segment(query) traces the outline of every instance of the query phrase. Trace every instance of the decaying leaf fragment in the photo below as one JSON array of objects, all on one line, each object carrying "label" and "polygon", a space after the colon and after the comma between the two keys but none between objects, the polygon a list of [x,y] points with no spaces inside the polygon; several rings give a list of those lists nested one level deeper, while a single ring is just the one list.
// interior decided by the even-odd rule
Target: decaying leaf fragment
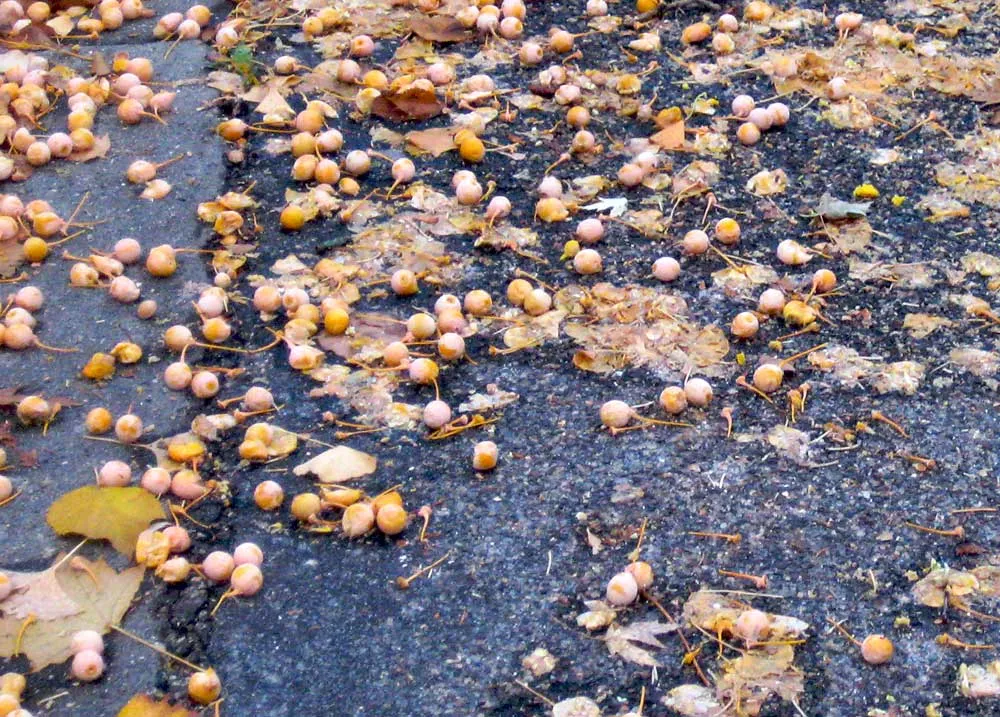
[{"label": "decaying leaf fragment", "polygon": [[578,625],[585,628],[590,631],[598,630],[609,626],[614,620],[617,613],[613,607],[601,600],[589,600],[584,602],[588,610],[579,614],[576,619]]},{"label": "decaying leaf fragment", "polygon": [[949,359],[952,364],[977,376],[986,377],[995,375],[1000,369],[1000,357],[997,353],[972,347],[956,347],[949,353]]},{"label": "decaying leaf fragment", "polygon": [[317,476],[322,483],[340,483],[372,473],[377,469],[377,459],[373,456],[349,447],[341,445],[330,449],[297,466],[292,470],[295,475],[301,476],[311,473]]},{"label": "decaying leaf fragment", "polygon": [[872,385],[878,394],[883,394],[893,392],[908,395],[914,395],[918,389],[926,370],[923,365],[914,361],[898,361],[883,366],[873,378]]},{"label": "decaying leaf fragment", "polygon": [[979,664],[967,665],[963,663],[958,669],[958,690],[963,696],[975,699],[979,698],[1000,696],[1000,659],[983,665]]},{"label": "decaying leaf fragment", "polygon": [[971,573],[945,567],[934,569],[923,578],[913,585],[912,591],[914,599],[920,604],[928,607],[941,608],[953,597],[961,598],[974,593],[979,589],[979,580]]},{"label": "decaying leaf fragment", "polygon": [[782,193],[787,189],[788,183],[788,177],[784,170],[780,168],[776,170],[763,170],[755,174],[746,182],[746,190],[758,196],[768,196]]},{"label": "decaying leaf fragment", "polygon": [[582,696],[579,696],[563,700],[553,705],[552,710],[552,717],[601,717],[602,713],[601,709],[592,699]]},{"label": "decaying leaf fragment", "polygon": [[907,330],[914,339],[921,339],[925,338],[940,328],[945,328],[953,326],[954,322],[944,317],[923,313],[911,313],[904,316],[903,328]]},{"label": "decaying leaf fragment", "polygon": [[657,636],[676,630],[678,626],[674,624],[663,623],[658,621],[635,621],[623,627],[611,624],[603,638],[611,655],[617,655],[630,662],[641,665],[653,667],[660,664],[655,658],[649,648],[663,649],[664,645]]},{"label": "decaying leaf fragment", "polygon": [[780,424],[773,427],[767,435],[767,442],[776,449],[779,454],[800,466],[810,466],[811,462],[809,455],[810,437],[806,432]]}]

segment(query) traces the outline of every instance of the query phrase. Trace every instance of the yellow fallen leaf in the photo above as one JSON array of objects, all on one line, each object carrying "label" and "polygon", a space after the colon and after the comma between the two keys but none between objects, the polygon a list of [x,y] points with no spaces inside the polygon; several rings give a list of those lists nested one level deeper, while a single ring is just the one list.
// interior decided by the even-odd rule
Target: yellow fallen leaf
[{"label": "yellow fallen leaf", "polygon": [[159,500],[141,487],[101,487],[90,485],[71,491],[57,499],[49,508],[46,518],[49,525],[58,535],[77,534],[88,538],[109,540],[115,549],[129,557],[133,555],[135,543],[138,536],[152,521],[166,518]]}]

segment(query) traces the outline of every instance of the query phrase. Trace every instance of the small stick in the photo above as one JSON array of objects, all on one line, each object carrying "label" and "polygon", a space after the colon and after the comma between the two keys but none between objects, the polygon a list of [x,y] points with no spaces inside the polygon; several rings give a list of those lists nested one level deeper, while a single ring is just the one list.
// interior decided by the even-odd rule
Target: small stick
[{"label": "small stick", "polygon": [[555,705],[553,701],[521,681],[515,680],[514,683],[534,696],[538,699],[543,701],[551,707]]},{"label": "small stick", "polygon": [[715,538],[724,540],[731,543],[740,543],[742,539],[741,534],[730,534],[702,531],[688,531],[687,534],[697,537]]},{"label": "small stick", "polygon": [[838,631],[857,647],[861,648],[861,642],[856,639],[851,633],[844,628],[842,623],[846,621],[836,621],[829,617],[827,617],[827,621]]},{"label": "small stick", "polygon": [[924,526],[908,521],[904,521],[905,525],[916,530],[945,537],[951,537],[962,538],[966,535],[963,527],[959,525],[952,529],[946,530],[937,529]]},{"label": "small stick", "polygon": [[107,627],[122,634],[138,643],[143,645],[166,657],[186,666],[198,672],[204,672],[203,668],[176,655],[155,644],[150,642],[131,632],[117,625],[112,624]]},{"label": "small stick", "polygon": [[24,491],[20,489],[5,499],[0,502],[0,507],[2,507],[15,500],[15,499]]},{"label": "small stick", "polygon": [[399,589],[408,589],[414,580],[429,572],[449,558],[452,551],[448,551],[446,554],[426,567],[420,569],[410,576],[405,578],[401,577],[396,578],[395,583]]},{"label": "small stick", "polygon": [[998,511],[998,508],[984,507],[975,507],[973,508],[958,509],[950,511],[951,514],[982,513],[993,513]]},{"label": "small stick", "polygon": [[[697,655],[700,648],[693,650],[682,630],[677,630],[676,633],[684,646],[686,653],[684,657],[685,662],[690,661],[703,684],[707,686],[712,685],[703,672],[697,660]],[[647,600],[654,605],[657,609],[670,623],[679,624],[654,595],[645,591],[642,594],[643,598]]]}]

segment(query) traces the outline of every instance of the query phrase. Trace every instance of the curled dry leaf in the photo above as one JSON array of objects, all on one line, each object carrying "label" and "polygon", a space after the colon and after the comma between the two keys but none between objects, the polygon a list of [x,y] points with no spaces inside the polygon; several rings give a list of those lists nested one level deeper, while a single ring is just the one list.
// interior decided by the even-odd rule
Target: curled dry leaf
[{"label": "curled dry leaf", "polygon": [[372,114],[391,121],[398,122],[425,120],[438,116],[443,112],[444,103],[440,101],[432,87],[425,87],[414,84],[395,91],[387,90],[377,97],[373,103],[371,109]]},{"label": "curled dry leaf", "polygon": [[108,540],[117,551],[130,558],[133,554],[137,537],[152,522],[166,517],[159,500],[141,487],[101,487],[90,485],[73,490],[57,499],[50,507],[46,516],[47,522],[58,535],[74,534],[97,540]]},{"label": "curled dry leaf", "polygon": [[297,466],[292,470],[295,475],[301,476],[311,473],[317,476],[322,483],[339,483],[373,473],[377,467],[377,460],[374,456],[343,445],[328,450]]}]

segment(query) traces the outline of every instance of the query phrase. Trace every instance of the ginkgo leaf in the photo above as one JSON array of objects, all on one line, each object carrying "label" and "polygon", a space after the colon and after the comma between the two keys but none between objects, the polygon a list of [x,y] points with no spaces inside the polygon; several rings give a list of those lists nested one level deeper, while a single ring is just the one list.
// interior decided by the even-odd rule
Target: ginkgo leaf
[{"label": "ginkgo leaf", "polygon": [[172,705],[166,698],[156,701],[151,696],[140,694],[132,697],[129,701],[119,712],[117,717],[194,717],[194,713],[179,705]]},{"label": "ginkgo leaf", "polygon": [[76,534],[95,539],[105,539],[110,541],[115,549],[129,557],[133,555],[135,543],[138,536],[151,522],[165,517],[162,506],[157,498],[143,488],[137,487],[110,487],[84,486],[62,496],[51,505],[47,514],[47,522],[59,535]]},{"label": "ginkgo leaf", "polygon": [[12,657],[20,639],[20,652],[30,660],[32,671],[37,671],[49,665],[63,662],[71,656],[69,636],[81,630],[94,630],[100,633],[107,633],[112,625],[118,624],[128,609],[142,581],[144,568],[136,566],[118,573],[103,561],[91,562],[80,556],[59,566],[54,573],[63,592],[81,609],[78,613],[48,620],[37,619],[26,623],[24,619],[8,616],[0,620],[0,657]]},{"label": "ginkgo leaf", "polygon": [[373,456],[346,446],[338,446],[324,452],[297,466],[292,470],[295,475],[301,476],[311,473],[317,476],[322,483],[339,483],[370,474],[377,469],[377,459]]}]

